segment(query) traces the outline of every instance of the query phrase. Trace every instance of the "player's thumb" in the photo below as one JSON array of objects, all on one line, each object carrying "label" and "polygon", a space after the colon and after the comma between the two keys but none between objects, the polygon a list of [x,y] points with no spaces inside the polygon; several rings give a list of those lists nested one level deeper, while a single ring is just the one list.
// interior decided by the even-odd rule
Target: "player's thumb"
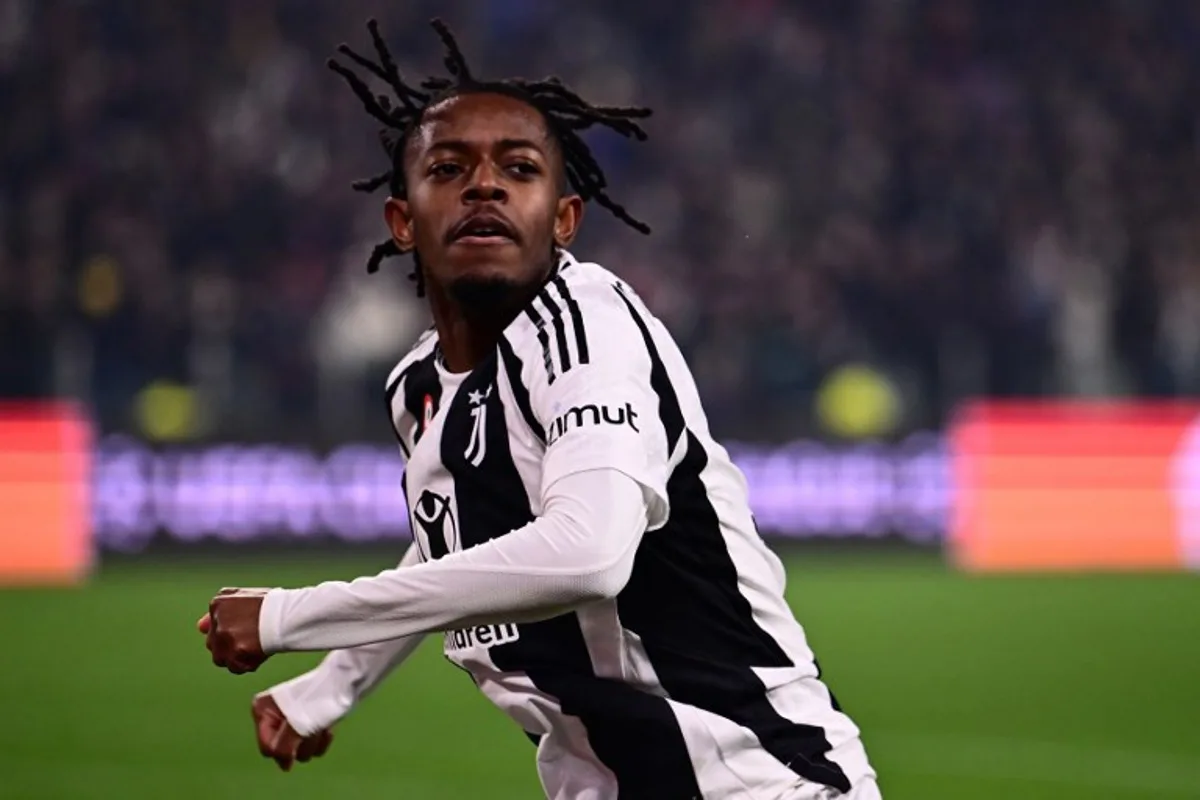
[{"label": "player's thumb", "polygon": [[277,764],[285,771],[290,771],[297,753],[298,747],[300,742],[297,736],[293,734],[289,724],[281,720],[274,733],[270,749]]},{"label": "player's thumb", "polygon": [[260,713],[256,711],[254,717],[256,732],[256,736],[261,754],[265,757],[276,758],[276,747],[280,740],[280,735],[286,725],[285,721],[279,716],[268,711]]},{"label": "player's thumb", "polygon": [[210,614],[206,613],[200,617],[197,623],[197,628],[200,633],[207,635],[210,631],[212,626],[211,623],[211,618]]}]

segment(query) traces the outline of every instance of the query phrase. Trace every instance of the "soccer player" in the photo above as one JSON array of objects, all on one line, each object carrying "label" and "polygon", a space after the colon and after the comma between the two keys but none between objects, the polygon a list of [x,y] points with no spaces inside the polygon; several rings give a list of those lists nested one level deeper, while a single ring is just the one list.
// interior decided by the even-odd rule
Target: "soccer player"
[{"label": "soccer player", "polygon": [[215,663],[236,673],[254,670],[272,653],[330,650],[318,668],[258,695],[254,702],[261,750],[285,768],[324,752],[333,726],[405,659],[427,633],[444,633],[444,653],[535,742],[541,783],[549,798],[855,798],[880,797],[857,727],[826,688],[804,633],[784,600],[785,570],[757,534],[743,477],[712,438],[690,371],[671,336],[626,283],[602,266],[577,260],[568,250],[590,199],[642,231],[648,230],[608,197],[604,177],[579,132],[596,125],[642,140],[645,109],[592,106],[555,79],[486,81],[473,76],[448,28],[433,22],[446,47],[449,77],[405,84],[374,22],[369,24],[377,61],[341,46],[343,56],[391,86],[397,100],[378,97],[344,64],[330,62],[381,124],[390,170],[355,187],[366,190],[389,186],[384,211],[391,236],[373,250],[369,270],[389,256],[413,254],[417,289],[428,298],[434,323],[399,363],[386,384],[387,410],[407,466],[404,484],[414,542],[397,568],[349,582],[332,581],[305,588],[222,590],[199,623]]}]

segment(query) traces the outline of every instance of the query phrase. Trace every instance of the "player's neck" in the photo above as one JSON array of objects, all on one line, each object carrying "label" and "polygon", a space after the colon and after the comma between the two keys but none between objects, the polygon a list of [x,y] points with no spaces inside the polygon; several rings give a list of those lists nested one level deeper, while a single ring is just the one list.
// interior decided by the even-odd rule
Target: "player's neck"
[{"label": "player's neck", "polygon": [[506,302],[488,307],[465,307],[437,287],[430,286],[427,293],[444,365],[451,373],[464,373],[472,370],[493,352],[505,330],[537,292],[539,287],[533,287],[513,295]]}]

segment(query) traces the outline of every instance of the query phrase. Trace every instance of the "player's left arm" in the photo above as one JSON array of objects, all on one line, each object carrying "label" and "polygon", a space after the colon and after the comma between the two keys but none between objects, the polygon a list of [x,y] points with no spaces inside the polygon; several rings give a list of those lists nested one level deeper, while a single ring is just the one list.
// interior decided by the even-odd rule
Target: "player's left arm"
[{"label": "player's left arm", "polygon": [[534,521],[504,536],[427,563],[392,570],[348,582],[330,582],[307,588],[270,590],[262,599],[258,628],[263,653],[343,648],[400,637],[482,624],[539,621],[618,594],[628,580],[641,536],[665,522],[669,459],[645,344],[625,309],[607,306],[588,318],[594,330],[606,333],[588,337],[589,361],[554,378],[536,369],[528,379],[532,412],[546,442],[543,466],[542,512]]}]

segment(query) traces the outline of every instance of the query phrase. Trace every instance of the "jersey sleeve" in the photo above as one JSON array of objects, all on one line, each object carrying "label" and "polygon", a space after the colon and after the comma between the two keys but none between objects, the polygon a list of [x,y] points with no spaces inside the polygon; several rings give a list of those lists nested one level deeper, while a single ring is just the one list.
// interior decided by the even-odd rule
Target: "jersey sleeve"
[{"label": "jersey sleeve", "polygon": [[[596,469],[616,469],[641,485],[648,510],[648,529],[653,530],[665,524],[668,511],[666,483],[671,469],[666,434],[659,415],[659,400],[653,385],[653,363],[647,341],[630,308],[622,303],[614,288],[590,286],[577,299],[566,293],[560,315],[543,293],[541,316],[547,323],[532,340],[529,387],[531,409],[546,443],[542,471],[542,493],[565,476]],[[563,283],[560,292],[568,291]]]},{"label": "jersey sleeve", "polygon": [[[349,648],[331,650],[317,667],[271,688],[262,693],[272,696],[288,721],[300,735],[307,736],[330,727],[344,717],[417,649],[424,639],[424,634],[414,634]],[[421,563],[418,548],[410,545],[398,568],[406,568]]]},{"label": "jersey sleeve", "polygon": [[[269,590],[263,600],[259,621],[260,642],[265,653],[361,647],[420,634],[489,624],[540,622],[596,602],[613,600],[630,578],[639,542],[648,525],[643,489],[623,473],[610,469],[576,474],[560,479],[548,489],[544,513],[520,528],[483,543],[428,561],[349,581],[327,581],[315,586]],[[314,706],[312,713],[332,714],[349,707],[355,695],[344,681],[314,690],[330,702]],[[394,651],[389,645],[367,659],[382,675]],[[339,659],[333,665],[350,667],[341,677],[361,675],[358,664]]]}]

